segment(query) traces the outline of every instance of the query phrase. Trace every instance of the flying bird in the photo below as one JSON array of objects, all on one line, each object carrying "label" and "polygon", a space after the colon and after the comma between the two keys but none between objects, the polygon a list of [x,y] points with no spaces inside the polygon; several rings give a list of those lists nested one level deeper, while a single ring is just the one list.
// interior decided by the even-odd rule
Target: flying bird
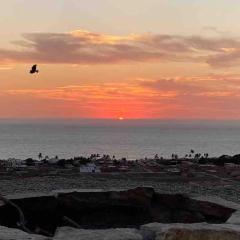
[{"label": "flying bird", "polygon": [[40,71],[37,69],[37,65],[35,65],[37,64],[33,65],[30,71],[30,74],[38,73]]}]

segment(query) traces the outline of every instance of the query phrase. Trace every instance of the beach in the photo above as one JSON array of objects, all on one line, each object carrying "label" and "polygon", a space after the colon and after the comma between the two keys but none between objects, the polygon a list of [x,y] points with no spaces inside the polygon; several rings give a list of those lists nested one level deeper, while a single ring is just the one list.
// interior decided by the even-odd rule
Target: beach
[{"label": "beach", "polygon": [[164,193],[176,193],[187,194],[191,197],[210,196],[216,196],[232,202],[240,203],[240,182],[228,179],[206,177],[186,179],[185,178],[172,176],[168,177],[162,176],[162,174],[154,173],[120,173],[98,174],[81,174],[61,174],[41,176],[31,177],[23,177],[11,176],[1,177],[0,184],[1,194],[7,195],[33,193],[41,192],[39,193],[49,193],[54,190],[71,189],[106,189],[104,190],[113,189],[121,189],[132,188],[140,186],[152,186],[157,192]]}]

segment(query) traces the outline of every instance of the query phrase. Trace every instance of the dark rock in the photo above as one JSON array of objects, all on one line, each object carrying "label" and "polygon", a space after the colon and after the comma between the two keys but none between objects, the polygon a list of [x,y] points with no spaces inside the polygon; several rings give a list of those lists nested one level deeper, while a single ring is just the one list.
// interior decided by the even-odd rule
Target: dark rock
[{"label": "dark rock", "polygon": [[179,223],[196,223],[201,222],[218,223],[222,223],[226,222],[229,217],[230,217],[234,211],[235,213],[235,209],[230,208],[226,207],[213,203],[202,201],[198,201],[190,198],[184,195],[178,194],[176,195],[162,194],[154,193],[152,201],[152,210],[153,220],[159,221],[160,219],[162,223],[178,222]]},{"label": "dark rock", "polygon": [[[60,216],[58,212],[58,203],[54,196],[47,196],[41,195],[43,196],[31,197],[25,197],[17,199],[11,199],[11,202],[17,205],[21,209],[24,214],[25,220],[25,224],[27,228],[33,231],[39,227],[47,232],[54,232],[59,223]],[[17,228],[19,227],[18,224],[20,220],[19,211],[10,204],[6,204],[0,208],[0,225]]]},{"label": "dark rock", "polygon": [[192,223],[205,222],[206,220],[206,219],[201,213],[188,211],[186,210],[179,210],[172,213],[172,218],[170,223]]},{"label": "dark rock", "polygon": [[204,201],[191,200],[189,203],[188,208],[189,210],[196,211],[200,213],[205,216],[207,222],[216,223],[223,223],[227,221],[227,220],[236,210],[231,208],[225,207],[217,204]]},{"label": "dark rock", "polygon": [[135,227],[147,222],[151,221],[151,215],[149,209],[151,205],[151,201],[154,190],[151,188],[138,188],[126,191],[90,192],[83,192],[61,193],[58,194],[58,201],[62,215],[70,215],[72,219],[85,228],[103,228],[126,227]]},{"label": "dark rock", "polygon": [[70,192],[59,192],[55,195],[26,196],[17,198],[10,198],[10,202],[6,204],[0,205],[0,224],[8,227],[25,229],[19,225],[20,217],[19,211],[13,204],[19,207],[23,213],[25,222],[25,227],[32,232],[42,234],[51,237],[58,227],[68,226],[89,229],[124,228],[137,228],[144,224],[152,222],[169,223],[196,223],[200,222],[217,223],[223,223],[231,216],[235,209],[226,207],[213,203],[191,199],[184,195],[178,194],[174,195],[155,193],[153,188],[148,188],[140,187],[134,189],[122,191],[111,191],[91,190],[87,191],[82,190]]}]

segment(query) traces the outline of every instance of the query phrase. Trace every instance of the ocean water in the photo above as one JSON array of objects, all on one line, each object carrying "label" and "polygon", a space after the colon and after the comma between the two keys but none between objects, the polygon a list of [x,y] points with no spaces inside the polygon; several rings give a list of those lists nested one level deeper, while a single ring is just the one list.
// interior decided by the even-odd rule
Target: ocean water
[{"label": "ocean water", "polygon": [[12,157],[24,159],[30,157],[37,158],[39,151],[44,155],[53,156],[57,155],[61,158],[71,157],[80,155],[87,156],[92,153],[107,154],[114,155],[118,158],[123,157],[130,159],[137,159],[147,157],[152,157],[157,153],[159,156],[168,157],[173,153],[183,156],[193,149],[197,152],[204,153],[209,153],[210,156],[219,156],[223,154],[227,154],[231,155],[240,153],[240,121],[173,121],[151,120],[122,120],[124,121],[112,120],[43,120],[39,121],[29,120],[0,120],[0,159],[4,159]]}]

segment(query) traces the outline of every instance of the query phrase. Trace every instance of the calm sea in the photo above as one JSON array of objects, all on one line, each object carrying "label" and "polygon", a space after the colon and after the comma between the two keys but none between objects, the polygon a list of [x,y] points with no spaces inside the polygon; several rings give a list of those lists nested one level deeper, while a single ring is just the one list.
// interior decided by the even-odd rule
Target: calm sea
[{"label": "calm sea", "polygon": [[132,159],[147,157],[153,157],[156,153],[160,156],[168,157],[173,153],[183,156],[193,149],[197,152],[204,153],[209,153],[210,156],[218,156],[224,154],[235,154],[240,153],[240,122],[236,121],[180,121],[144,120],[125,120],[121,121],[105,120],[60,120],[28,121],[24,120],[18,121],[2,120],[0,123],[0,159],[5,159],[10,157],[21,158],[23,159],[29,157],[37,158],[39,151],[48,156],[71,157],[81,155],[86,156],[92,153],[107,154],[114,155],[117,157],[125,157]]}]

